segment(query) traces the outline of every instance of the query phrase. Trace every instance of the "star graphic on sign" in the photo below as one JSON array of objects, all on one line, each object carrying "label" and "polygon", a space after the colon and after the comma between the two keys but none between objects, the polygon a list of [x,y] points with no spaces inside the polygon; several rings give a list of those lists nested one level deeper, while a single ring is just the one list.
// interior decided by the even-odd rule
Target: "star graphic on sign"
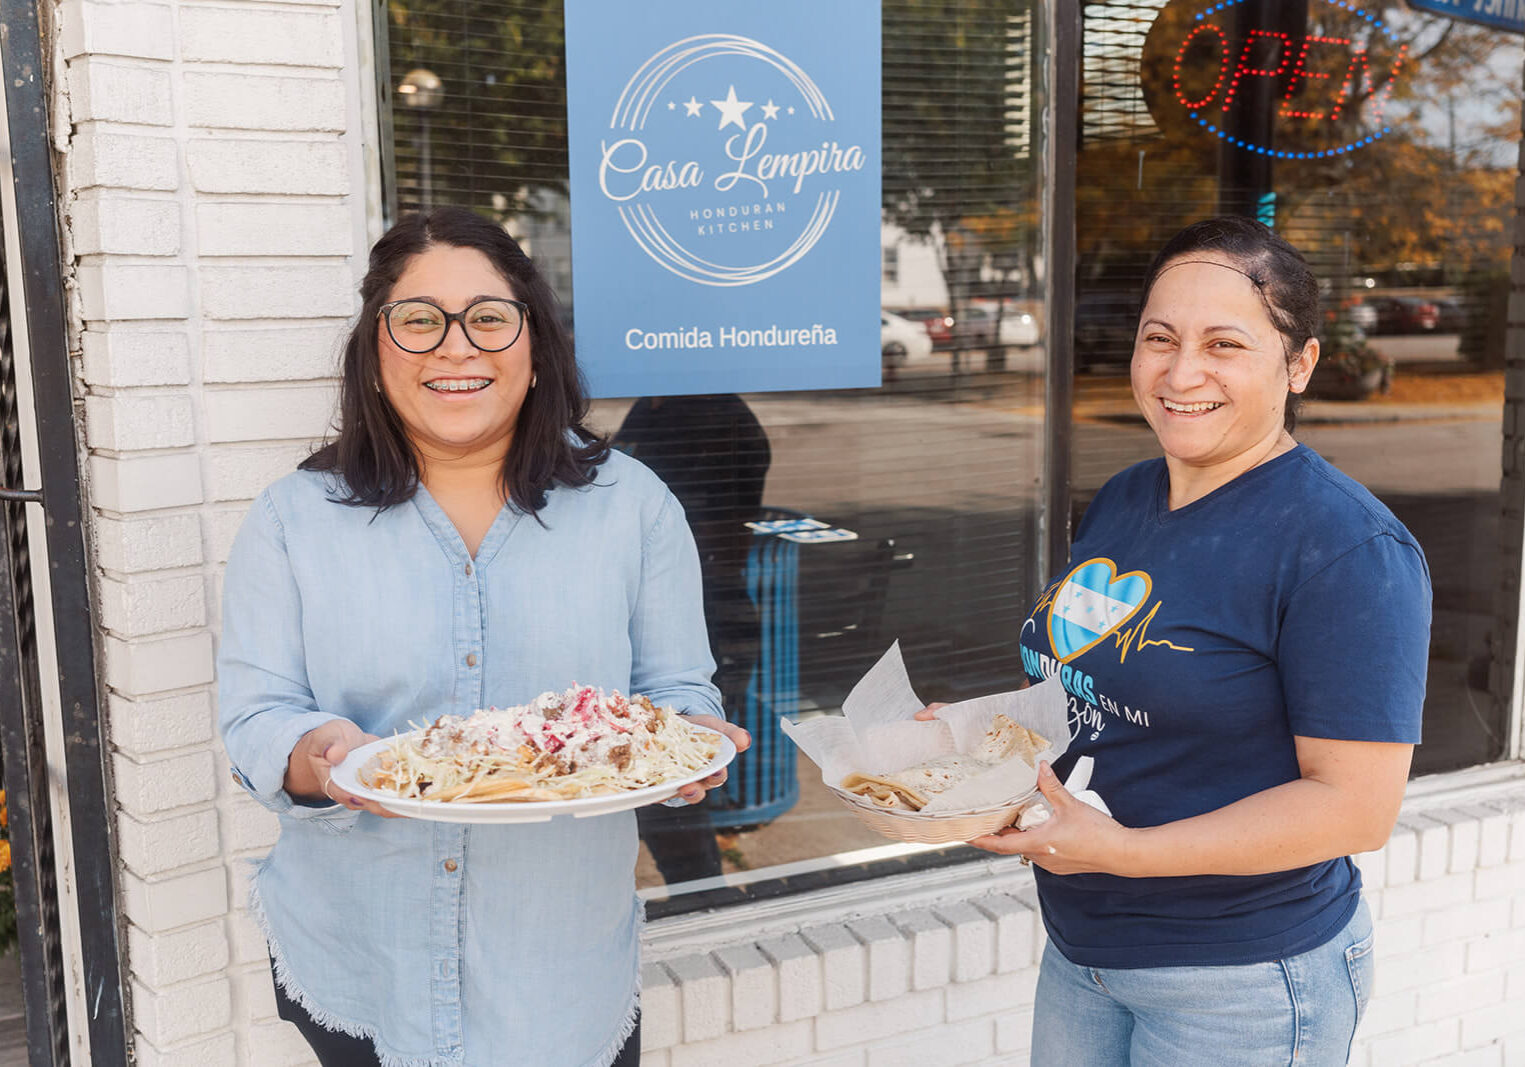
[{"label": "star graphic on sign", "polygon": [[676,106],[675,102],[669,101],[667,105],[667,110],[671,111],[675,110]]},{"label": "star graphic on sign", "polygon": [[780,109],[770,98],[767,104],[763,106],[762,110],[765,119],[776,120]]},{"label": "star graphic on sign", "polygon": [[683,104],[686,110],[687,117],[695,117],[700,115],[703,105],[691,95],[690,99]]},{"label": "star graphic on sign", "polygon": [[795,108],[792,106],[787,109],[787,114],[791,115],[795,114]]},{"label": "star graphic on sign", "polygon": [[718,128],[722,129],[733,123],[745,131],[746,125],[743,116],[744,112],[753,106],[752,102],[742,102],[738,100],[735,92],[734,85],[730,85],[726,100],[713,100],[709,102],[721,111],[721,120]]}]

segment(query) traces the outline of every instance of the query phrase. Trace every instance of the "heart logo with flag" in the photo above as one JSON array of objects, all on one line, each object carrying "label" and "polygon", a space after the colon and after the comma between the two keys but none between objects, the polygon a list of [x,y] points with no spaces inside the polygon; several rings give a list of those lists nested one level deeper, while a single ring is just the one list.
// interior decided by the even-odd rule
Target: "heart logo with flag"
[{"label": "heart logo with flag", "polygon": [[1119,575],[1115,563],[1108,558],[1096,558],[1076,566],[1054,592],[1049,613],[1049,633],[1052,649],[1061,663],[1070,662],[1124,626],[1150,596],[1151,580],[1145,572],[1134,571]]}]

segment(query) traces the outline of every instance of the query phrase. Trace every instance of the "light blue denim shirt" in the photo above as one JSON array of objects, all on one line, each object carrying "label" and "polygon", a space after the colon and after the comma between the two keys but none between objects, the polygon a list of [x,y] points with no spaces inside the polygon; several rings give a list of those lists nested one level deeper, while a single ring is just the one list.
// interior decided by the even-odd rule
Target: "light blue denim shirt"
[{"label": "light blue denim shirt", "polygon": [[575,682],[634,692],[693,713],[721,714],[703,622],[698,560],[680,505],[649,469],[615,452],[588,489],[552,489],[539,521],[505,507],[472,558],[449,520],[427,492],[385,512],[336,504],[330,478],[302,471],[276,482],[256,500],[236,539],[226,570],[219,667],[220,725],[235,775],[254,797],[281,817],[280,839],[255,873],[251,907],[264,928],[282,988],[329,1028],[373,1038],[384,1065],[608,1065],[629,1033],[636,1005],[640,911],[632,881],[638,841],[632,813],[504,826],[388,820],[339,808],[296,805],[281,788],[289,754],[302,734],[337,716],[381,737],[442,715],[515,704]]}]

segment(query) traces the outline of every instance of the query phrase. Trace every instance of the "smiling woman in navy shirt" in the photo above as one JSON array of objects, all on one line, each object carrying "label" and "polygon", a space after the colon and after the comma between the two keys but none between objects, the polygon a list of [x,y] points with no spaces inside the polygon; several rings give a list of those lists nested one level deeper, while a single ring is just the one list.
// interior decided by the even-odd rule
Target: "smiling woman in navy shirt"
[{"label": "smiling woman in navy shirt", "polygon": [[[1396,819],[1421,725],[1430,617],[1430,583],[1423,554],[1411,535],[1371,493],[1293,439],[1290,406],[1307,385],[1318,357],[1318,286],[1301,255],[1266,226],[1245,218],[1219,218],[1188,226],[1162,249],[1147,275],[1131,370],[1133,393],[1164,454],[1119,473],[1098,492],[1077,532],[1067,570],[1043,594],[1021,633],[1023,660],[1033,680],[1060,673],[1070,697],[1072,740],[1065,758],[1039,778],[1056,815],[1038,828],[977,839],[974,845],[1031,859],[1049,938],[1037,990],[1032,1060],[1047,1067],[1070,1065],[1344,1063],[1370,989],[1372,927],[1350,854],[1382,847]],[[1057,779],[1082,754],[1096,757],[1093,786],[1112,808],[1112,819],[1072,799]]]}]

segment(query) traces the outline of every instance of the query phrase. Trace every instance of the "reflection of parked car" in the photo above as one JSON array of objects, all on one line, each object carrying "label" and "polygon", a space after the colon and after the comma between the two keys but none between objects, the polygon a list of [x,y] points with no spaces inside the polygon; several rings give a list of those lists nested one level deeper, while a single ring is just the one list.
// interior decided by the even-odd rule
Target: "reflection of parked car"
[{"label": "reflection of parked car", "polygon": [[1003,310],[998,331],[998,341],[1004,345],[1026,347],[1037,345],[1041,339],[1041,328],[1035,315],[1008,304]]},{"label": "reflection of parked car", "polygon": [[1414,297],[1394,296],[1373,297],[1369,301],[1376,310],[1377,320],[1373,333],[1394,334],[1407,334],[1435,331],[1439,318],[1439,310],[1434,302]]},{"label": "reflection of parked car", "polygon": [[991,303],[971,304],[955,322],[952,335],[961,348],[987,348],[999,345],[1025,347],[1039,344],[1041,332],[1036,316],[1023,310],[1013,301],[1008,300],[1001,304]]},{"label": "reflection of parked car", "polygon": [[955,345],[960,348],[984,348],[995,344],[996,323],[994,313],[988,308],[976,305],[969,305],[953,320],[952,331],[952,338]]},{"label": "reflection of parked car", "polygon": [[1377,326],[1378,314],[1376,307],[1363,300],[1352,303],[1343,310],[1344,315],[1358,328],[1367,333],[1373,332]]},{"label": "reflection of parked car", "polygon": [[1437,332],[1450,334],[1463,332],[1466,322],[1466,310],[1460,301],[1453,299],[1438,299],[1434,301],[1437,310],[1437,320],[1435,328]]},{"label": "reflection of parked car", "polygon": [[1131,361],[1138,320],[1138,297],[1130,290],[1092,290],[1080,292],[1077,296],[1075,314],[1075,364],[1077,371],[1109,365],[1125,366]]},{"label": "reflection of parked car", "polygon": [[884,367],[891,368],[903,365],[911,358],[923,358],[930,355],[933,347],[931,337],[921,323],[881,310],[881,348]]},{"label": "reflection of parked car", "polygon": [[952,340],[951,330],[954,320],[944,309],[925,307],[900,309],[895,313],[908,320],[922,324],[936,349],[950,347]]}]

